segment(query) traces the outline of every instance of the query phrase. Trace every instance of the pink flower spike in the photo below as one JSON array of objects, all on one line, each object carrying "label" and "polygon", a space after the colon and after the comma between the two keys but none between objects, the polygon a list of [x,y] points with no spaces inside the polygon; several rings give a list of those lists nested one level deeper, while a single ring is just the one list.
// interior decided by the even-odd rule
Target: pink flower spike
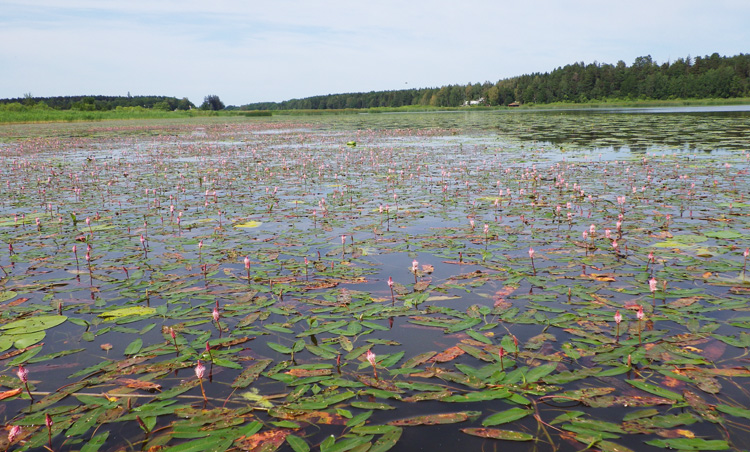
[{"label": "pink flower spike", "polygon": [[28,370],[21,365],[19,365],[19,367],[16,373],[20,381],[24,384],[28,382]]},{"label": "pink flower spike", "polygon": [[204,377],[206,368],[202,364],[199,359],[198,362],[195,368],[195,373],[198,378],[201,379]]},{"label": "pink flower spike", "polygon": [[416,274],[418,270],[418,262],[417,260],[413,260],[412,265],[412,272]]},{"label": "pink flower spike", "polygon": [[218,323],[220,318],[220,314],[217,308],[215,306],[212,313],[213,320]]},{"label": "pink flower spike", "polygon": [[644,319],[644,314],[642,306],[639,305],[638,308],[637,314],[637,318],[639,321]]},{"label": "pink flower spike", "polygon": [[614,319],[616,323],[617,324],[619,325],[621,323],[622,319],[622,317],[618,309],[614,315]]},{"label": "pink flower spike", "polygon": [[535,252],[535,250],[531,247],[530,246],[528,253],[530,258],[533,259]]},{"label": "pink flower spike", "polygon": [[391,287],[392,287],[394,283],[392,277],[389,277],[388,280],[388,286]]},{"label": "pink flower spike", "polygon": [[746,248],[746,249],[743,253],[743,257],[747,258],[750,254],[750,248]]},{"label": "pink flower spike", "polygon": [[370,350],[368,350],[366,354],[366,358],[373,367],[377,366],[376,365],[376,355]]},{"label": "pink flower spike", "polygon": [[250,261],[248,257],[245,257],[243,263],[244,261],[244,264],[245,268],[249,270],[250,266]]},{"label": "pink flower spike", "polygon": [[14,425],[11,429],[8,435],[8,442],[10,443],[14,442],[17,437],[21,434],[22,430],[20,426],[16,425]]},{"label": "pink flower spike", "polygon": [[649,281],[649,286],[650,290],[652,293],[656,291],[657,289],[657,281],[655,278],[651,278]]}]

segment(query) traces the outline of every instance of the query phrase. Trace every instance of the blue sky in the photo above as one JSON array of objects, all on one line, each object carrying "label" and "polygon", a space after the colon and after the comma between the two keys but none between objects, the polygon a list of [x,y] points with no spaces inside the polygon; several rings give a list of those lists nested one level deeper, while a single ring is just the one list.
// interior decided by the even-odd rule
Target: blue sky
[{"label": "blue sky", "polygon": [[687,56],[703,56],[716,52],[726,56],[750,52],[750,2],[743,0],[640,0],[620,1],[528,0],[515,2],[490,0],[379,1],[375,2],[288,0],[257,1],[201,0],[0,0],[0,97],[79,95],[165,95],[188,98],[198,105],[208,94],[216,94],[228,105],[306,97],[321,94],[428,87],[489,81],[535,72],[546,72],[573,62],[632,63],[637,56],[650,55],[659,63]]}]

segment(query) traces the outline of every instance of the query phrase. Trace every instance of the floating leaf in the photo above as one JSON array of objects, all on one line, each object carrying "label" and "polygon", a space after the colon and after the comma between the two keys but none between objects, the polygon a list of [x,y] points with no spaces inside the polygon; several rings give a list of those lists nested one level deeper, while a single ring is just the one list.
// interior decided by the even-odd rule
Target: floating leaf
[{"label": "floating leaf", "polygon": [[512,408],[507,410],[496,413],[486,418],[482,422],[482,426],[492,426],[512,422],[523,418],[534,412],[531,410],[519,408]]},{"label": "floating leaf", "polygon": [[513,441],[531,441],[535,437],[527,433],[507,430],[483,428],[464,428],[460,430],[469,435],[493,439]]},{"label": "floating leaf", "polygon": [[130,307],[120,308],[112,310],[109,310],[98,315],[108,320],[116,320],[124,317],[135,316],[147,316],[152,315],[157,311],[153,308],[144,306],[132,306]]},{"label": "floating leaf", "polygon": [[260,227],[262,223],[258,221],[253,220],[242,223],[236,224],[233,226],[236,228],[255,228]]},{"label": "floating leaf", "polygon": [[724,440],[707,440],[700,438],[676,438],[672,439],[661,439],[645,441],[646,444],[664,449],[677,449],[683,451],[708,451],[725,450],[730,449],[730,445]]},{"label": "floating leaf", "polygon": [[0,326],[0,329],[5,330],[5,334],[17,335],[33,333],[50,329],[63,323],[67,320],[67,316],[61,315],[41,315],[15,321]]},{"label": "floating leaf", "polygon": [[462,422],[478,416],[482,413],[481,412],[475,411],[462,411],[464,412],[445,413],[417,416],[409,418],[392,421],[387,424],[397,426],[435,425],[444,424],[450,424]]}]

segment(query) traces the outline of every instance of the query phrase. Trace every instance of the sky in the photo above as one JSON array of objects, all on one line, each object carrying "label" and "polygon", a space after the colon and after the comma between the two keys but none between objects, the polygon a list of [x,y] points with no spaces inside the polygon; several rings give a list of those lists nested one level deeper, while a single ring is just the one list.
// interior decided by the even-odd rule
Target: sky
[{"label": "sky", "polygon": [[716,52],[725,57],[750,52],[750,0],[629,0],[625,1],[587,0],[432,0],[324,1],[302,0],[0,0],[0,98],[82,95],[161,95],[188,98],[198,106],[207,95],[218,95],[227,106],[328,94],[418,88],[492,81],[535,72],[545,73],[574,62],[616,64],[620,59],[630,66],[638,56],[650,55],[659,64],[681,58],[709,55]]}]

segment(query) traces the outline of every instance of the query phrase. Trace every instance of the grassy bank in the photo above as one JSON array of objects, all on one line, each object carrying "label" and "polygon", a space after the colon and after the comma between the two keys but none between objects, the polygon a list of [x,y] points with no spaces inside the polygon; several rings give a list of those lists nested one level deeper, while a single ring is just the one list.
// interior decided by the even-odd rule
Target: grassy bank
[{"label": "grassy bank", "polygon": [[[243,111],[239,110],[221,111],[188,110],[184,111],[167,111],[133,107],[119,108],[107,111],[89,111],[28,108],[10,110],[0,108],[0,123],[35,123],[150,119],[232,116],[256,117],[281,116],[332,115],[374,113],[452,111],[509,110],[507,106],[494,107],[482,106],[460,107],[437,107],[413,105],[400,107],[382,107],[362,109],[289,110],[267,111]],[[517,109],[586,108],[626,108],[741,105],[750,105],[750,98],[732,98],[730,99],[695,99],[655,100],[632,100],[614,99],[582,103],[564,102],[545,104],[523,104]]]},{"label": "grassy bank", "polygon": [[225,115],[232,116],[239,112],[223,112],[196,110],[170,111],[128,107],[105,111],[90,111],[43,109],[30,108],[19,110],[6,110],[0,109],[0,123],[36,123],[59,122],[95,121],[142,119],[185,118],[196,117],[220,116]]}]

